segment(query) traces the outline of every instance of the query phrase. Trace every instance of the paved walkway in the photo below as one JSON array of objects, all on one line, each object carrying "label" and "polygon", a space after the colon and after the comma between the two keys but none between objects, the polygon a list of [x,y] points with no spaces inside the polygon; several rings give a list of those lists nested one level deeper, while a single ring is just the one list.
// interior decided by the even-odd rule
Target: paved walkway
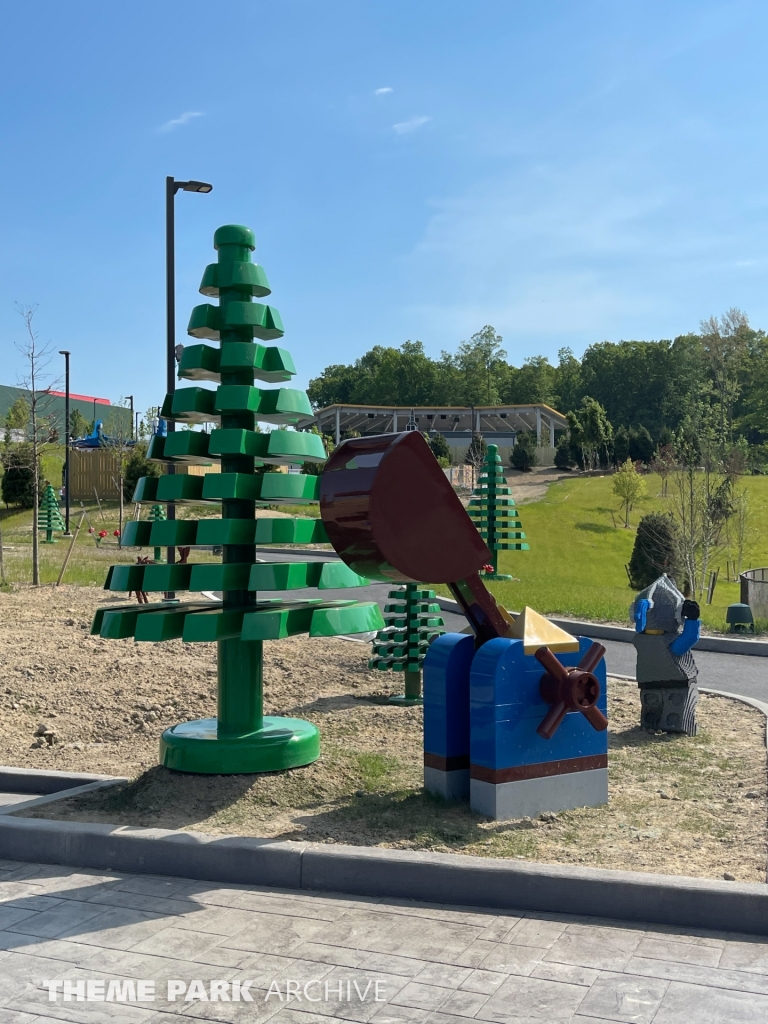
[{"label": "paved walkway", "polygon": [[470,1019],[518,1024],[594,1024],[607,1021],[631,1024],[754,1024],[768,1021],[768,943],[737,935],[619,927],[594,920],[530,914],[498,914],[488,911],[228,886],[170,878],[79,872],[48,866],[0,861],[0,1024],[30,1024],[51,1021],[171,1024],[174,1019],[281,1024],[327,1024],[329,1018],[383,1024],[466,1024]]}]

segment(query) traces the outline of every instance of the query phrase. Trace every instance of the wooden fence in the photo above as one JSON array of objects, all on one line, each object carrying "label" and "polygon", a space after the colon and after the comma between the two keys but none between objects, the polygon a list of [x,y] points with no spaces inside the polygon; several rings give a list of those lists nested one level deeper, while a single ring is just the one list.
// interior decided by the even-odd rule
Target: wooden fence
[{"label": "wooden fence", "polygon": [[[72,449],[71,454],[70,472],[71,476],[71,501],[94,501],[94,488],[100,500],[119,500],[118,482],[119,478],[119,461],[115,452],[109,449]],[[220,472],[219,462],[209,465],[176,466],[176,473],[195,475]]]}]

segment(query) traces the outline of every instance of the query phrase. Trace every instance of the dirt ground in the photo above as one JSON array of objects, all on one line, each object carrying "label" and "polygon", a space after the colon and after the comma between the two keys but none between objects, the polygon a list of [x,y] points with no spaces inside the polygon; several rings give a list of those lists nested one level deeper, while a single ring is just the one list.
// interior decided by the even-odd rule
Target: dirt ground
[{"label": "dirt ground", "polygon": [[265,711],[308,718],[321,728],[323,752],[319,762],[286,774],[204,777],[174,773],[157,766],[157,741],[163,729],[177,721],[215,714],[215,646],[174,641],[155,646],[90,637],[88,630],[93,610],[108,597],[101,589],[83,587],[42,588],[0,593],[0,764],[127,775],[131,783],[47,806],[40,816],[276,837],[285,839],[432,850],[755,881],[766,880],[766,773],[765,720],[759,712],[724,698],[702,698],[696,739],[651,734],[640,729],[636,686],[614,679],[609,683],[610,804],[603,808],[586,808],[507,823],[488,822],[461,806],[428,797],[422,791],[421,709],[386,706],[384,696],[399,689],[397,675],[367,670],[368,646],[338,639],[312,640],[302,637],[265,644]]},{"label": "dirt ground", "polygon": [[505,469],[506,483],[511,487],[513,496],[517,505],[522,505],[540,500],[544,498],[550,485],[560,480],[572,478],[573,474],[565,473],[554,467],[537,467],[527,473],[512,469]]}]

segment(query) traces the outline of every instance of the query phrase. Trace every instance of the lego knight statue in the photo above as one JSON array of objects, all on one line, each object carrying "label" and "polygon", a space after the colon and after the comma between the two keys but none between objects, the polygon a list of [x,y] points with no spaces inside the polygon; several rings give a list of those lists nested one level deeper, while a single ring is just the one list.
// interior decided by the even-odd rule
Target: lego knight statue
[{"label": "lego knight statue", "polygon": [[700,608],[695,601],[685,599],[673,580],[665,574],[638,594],[630,610],[636,630],[633,642],[637,652],[636,676],[641,696],[641,724],[644,728],[694,736],[697,728],[695,714],[698,701],[697,671],[691,650],[700,637]]}]

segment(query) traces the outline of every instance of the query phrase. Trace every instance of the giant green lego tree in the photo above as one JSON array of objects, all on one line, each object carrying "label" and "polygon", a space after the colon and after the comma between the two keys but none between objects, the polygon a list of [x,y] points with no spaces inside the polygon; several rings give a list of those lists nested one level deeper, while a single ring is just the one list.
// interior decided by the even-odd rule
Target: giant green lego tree
[{"label": "giant green lego tree", "polygon": [[422,665],[430,643],[444,631],[444,620],[439,616],[440,608],[436,601],[434,591],[422,588],[416,583],[406,583],[404,588],[390,591],[388,595],[392,603],[386,604],[384,611],[385,628],[379,631],[373,641],[373,656],[369,662],[369,667],[385,671],[404,672],[404,693],[390,698],[389,703],[408,705],[423,703],[422,694]]},{"label": "giant green lego tree", "polygon": [[286,428],[311,411],[306,393],[289,388],[257,388],[253,380],[282,384],[296,372],[288,351],[254,341],[273,341],[284,334],[277,309],[251,301],[271,293],[263,268],[250,261],[255,237],[248,228],[228,224],[213,235],[219,261],[206,268],[200,289],[203,295],[219,298],[219,305],[204,304],[194,308],[187,331],[193,338],[220,342],[217,347],[197,343],[184,348],[178,375],[184,379],[214,381],[218,388],[186,387],[166,397],[161,416],[181,424],[214,423],[211,434],[187,429],[153,437],[147,458],[173,464],[207,464],[220,460],[221,472],[199,476],[179,474],[140,478],[134,501],[221,504],[221,518],[129,522],[123,544],[145,546],[222,546],[222,563],[111,566],[105,587],[114,591],[222,591],[222,605],[213,607],[209,601],[133,605],[97,611],[91,631],[107,638],[133,637],[140,642],[181,638],[187,642],[218,642],[217,718],[181,723],[165,731],[160,742],[161,764],[182,771],[218,774],[273,771],[310,763],[319,756],[319,733],[313,725],[302,720],[262,715],[262,642],[302,633],[315,637],[369,631],[384,624],[377,604],[354,601],[260,597],[259,590],[271,593],[309,587],[324,589],[361,586],[368,582],[337,561],[257,562],[257,543],[307,544],[327,540],[321,521],[307,518],[255,518],[257,505],[309,503],[318,499],[320,476],[256,472],[256,466],[326,461],[320,436],[286,429],[256,432],[258,420]]},{"label": "giant green lego tree", "polygon": [[43,543],[50,544],[58,543],[53,537],[53,531],[64,532],[65,524],[61,516],[57,499],[52,485],[48,484],[43,495],[39,510],[39,518],[38,529],[47,531]]},{"label": "giant green lego tree", "polygon": [[498,572],[498,552],[502,550],[529,550],[516,507],[510,488],[506,483],[497,446],[490,443],[481,471],[477,486],[470,499],[468,509],[469,515],[492,554],[491,572],[484,572],[484,578],[495,580],[510,580],[513,576]]}]

